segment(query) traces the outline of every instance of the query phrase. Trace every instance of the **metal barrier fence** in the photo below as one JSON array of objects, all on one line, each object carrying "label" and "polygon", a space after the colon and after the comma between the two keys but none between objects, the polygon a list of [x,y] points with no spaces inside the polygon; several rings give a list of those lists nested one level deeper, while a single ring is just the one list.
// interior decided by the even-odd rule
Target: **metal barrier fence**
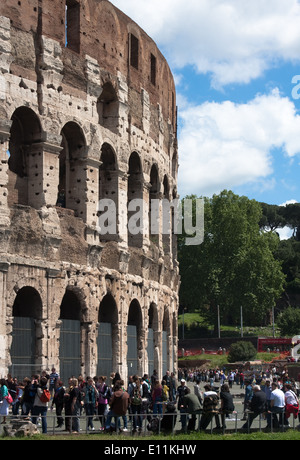
[{"label": "metal barrier fence", "polygon": [[[134,435],[136,431],[143,436],[150,436],[153,434],[160,434],[167,433],[171,435],[175,435],[179,433],[200,432],[225,434],[226,432],[231,433],[249,433],[255,431],[262,432],[267,430],[272,433],[278,431],[283,432],[289,429],[296,430],[300,429],[299,421],[293,417],[290,420],[291,425],[284,425],[283,417],[279,426],[275,424],[272,416],[269,417],[270,426],[267,429],[267,420],[265,415],[261,414],[251,422],[253,412],[248,411],[246,420],[243,419],[244,413],[234,412],[230,414],[230,418],[224,418],[227,427],[216,424],[216,414],[212,414],[205,430],[201,429],[203,418],[202,412],[196,413],[193,421],[191,423],[191,414],[177,412],[175,413],[166,413],[162,415],[144,414],[127,414],[125,419],[122,417],[113,417],[114,421],[111,426],[110,430],[103,429],[107,416],[91,415],[70,415],[62,414],[60,421],[63,421],[64,426],[56,427],[58,416],[50,410],[45,417],[37,417],[37,428],[42,431],[43,418],[46,418],[47,430],[47,435],[60,435],[66,433],[72,434],[75,431],[80,434],[97,433],[112,433]],[[15,419],[20,422],[23,418],[25,424],[27,419],[32,420],[32,416],[27,417],[18,415],[10,415],[6,417],[6,425],[12,424]],[[4,424],[0,424],[0,435],[4,434]],[[190,429],[190,423],[194,424],[194,429]],[[220,417],[219,422],[223,420]],[[73,427],[77,427],[76,431]]]}]

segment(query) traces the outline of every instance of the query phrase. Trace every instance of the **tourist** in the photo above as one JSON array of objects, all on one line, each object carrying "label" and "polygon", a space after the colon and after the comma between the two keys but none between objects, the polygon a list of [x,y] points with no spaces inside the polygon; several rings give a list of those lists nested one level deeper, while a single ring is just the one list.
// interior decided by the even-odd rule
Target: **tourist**
[{"label": "tourist", "polygon": [[174,372],[171,372],[170,381],[170,389],[169,393],[170,397],[170,401],[175,401],[176,399],[176,380]]},{"label": "tourist", "polygon": [[23,385],[22,406],[22,410],[21,412],[23,416],[28,416],[29,414],[32,410],[35,397],[35,391],[32,390],[32,380],[26,377],[23,381]]},{"label": "tourist", "polygon": [[116,382],[113,390],[114,390],[112,397],[109,402],[110,410],[107,416],[105,427],[106,427],[106,431],[110,431],[112,427],[111,426],[111,421],[114,416],[116,429],[120,426],[120,422],[119,417],[126,415],[129,405],[130,396],[127,392],[122,389],[119,382]]},{"label": "tourist", "polygon": [[64,405],[64,398],[66,389],[63,385],[63,381],[59,380],[56,387],[55,388],[55,392],[52,400],[52,404],[51,408],[52,410],[55,405],[56,409],[57,423],[57,427],[55,428],[61,428],[63,425],[63,420],[62,413]]},{"label": "tourist", "polygon": [[188,393],[187,392],[186,380],[181,378],[180,385],[177,389],[177,392],[176,397],[178,410],[179,410],[181,415],[180,418],[182,429],[182,431],[185,431],[186,427],[187,416],[186,415],[183,403],[184,396]]},{"label": "tourist", "polygon": [[43,397],[44,391],[48,391],[47,386],[48,381],[46,377],[41,377],[40,381],[36,386],[36,393],[33,405],[32,412],[32,423],[36,425],[38,417],[40,416],[42,420],[42,430],[43,434],[47,434],[47,417],[48,403],[50,399],[50,392],[49,395],[49,399],[47,400]]},{"label": "tourist", "polygon": [[131,413],[133,416],[133,429],[134,433],[137,430],[141,431],[142,429],[142,419],[141,415],[142,403],[142,396],[143,398],[142,390],[142,386],[140,382],[140,379],[135,375],[133,378],[133,382],[131,391],[130,395]]},{"label": "tourist", "polygon": [[204,399],[203,406],[203,411],[200,424],[200,430],[205,430],[209,425],[215,416],[216,425],[217,429],[221,429],[218,413],[219,413],[218,407],[219,405],[219,398],[217,392],[212,389],[211,385],[205,385]]},{"label": "tourist", "polygon": [[243,372],[241,371],[239,375],[239,379],[240,379],[239,381],[240,385],[240,389],[244,389],[245,385],[245,377]]},{"label": "tourist", "polygon": [[71,432],[73,429],[73,432],[78,433],[80,430],[79,418],[80,416],[80,409],[82,405],[82,395],[80,389],[78,385],[78,380],[75,378],[69,378],[69,388],[66,392],[65,399],[65,420],[66,430]]},{"label": "tourist", "polygon": [[230,389],[228,384],[223,384],[221,388],[220,397],[221,405],[220,414],[221,412],[222,429],[224,430],[226,429],[226,425],[225,423],[226,417],[229,417],[235,409],[235,407],[233,401],[233,397],[231,393],[230,394]]},{"label": "tourist", "polygon": [[247,418],[246,416],[249,409],[250,405],[253,395],[253,389],[250,380],[246,380],[248,381],[245,381],[246,389],[245,388],[244,406],[244,415],[242,420],[247,420]]},{"label": "tourist", "polygon": [[188,425],[188,430],[195,430],[195,427],[197,414],[200,414],[201,410],[201,406],[200,402],[198,398],[195,394],[192,394],[189,388],[188,389],[187,387],[186,394],[183,398],[183,407],[186,413],[190,414],[191,418]]},{"label": "tourist", "polygon": [[161,385],[162,383],[163,393],[163,400],[164,402],[168,400],[169,398],[169,387],[164,379],[163,381],[162,379]]},{"label": "tourist", "polygon": [[[285,397],[283,391],[279,387],[278,383],[272,382],[272,391],[270,403],[270,412],[267,417],[268,423],[268,427],[278,428],[284,424],[285,401]],[[277,417],[278,414],[279,420]]]},{"label": "tourist", "polygon": [[285,417],[285,424],[288,425],[288,419],[289,419],[292,414],[295,420],[296,419],[297,419],[299,412],[299,401],[297,396],[293,390],[291,384],[286,384],[285,387]]},{"label": "tourist", "polygon": [[154,387],[156,382],[158,379],[158,374],[156,369],[152,371],[154,372],[153,373],[151,377],[151,389],[152,391]]},{"label": "tourist", "polygon": [[160,380],[156,380],[154,384],[154,387],[152,391],[153,412],[153,415],[162,414],[163,412],[163,406],[162,408],[163,400],[163,390],[162,386],[159,381]]},{"label": "tourist", "polygon": [[92,378],[88,376],[86,385],[84,391],[84,404],[85,410],[87,417],[87,430],[91,429],[93,432],[95,429],[93,423],[93,417],[95,413],[96,405],[98,398],[98,392],[96,388],[95,384]]},{"label": "tourist", "polygon": [[51,396],[52,397],[55,392],[55,390],[57,386],[59,379],[59,374],[57,373],[55,368],[53,366],[51,373],[49,377],[49,389]]},{"label": "tourist", "polygon": [[231,371],[228,376],[229,388],[232,389],[233,383],[235,379],[235,372],[233,371]]},{"label": "tourist", "polygon": [[[165,375],[163,377],[163,381],[165,381],[165,384],[168,388],[168,393],[170,392],[171,383],[171,379],[170,372],[171,371],[167,370]],[[168,397],[167,399],[170,399],[170,394],[168,394]]]},{"label": "tourist", "polygon": [[[123,431],[126,432],[128,431],[128,427],[127,429],[128,423],[127,414],[123,415],[122,414],[123,426]],[[120,387],[123,392],[126,392],[125,387],[124,379],[123,381],[122,379],[117,382],[118,383]],[[130,404],[128,409],[129,410],[130,408]]]},{"label": "tourist", "polygon": [[98,380],[97,388],[98,392],[98,414],[100,421],[101,427],[100,431],[101,430],[105,429],[105,418],[108,402],[108,400],[110,396],[110,390],[107,384],[106,383],[107,377],[105,376],[100,376]]},{"label": "tourist", "polygon": [[248,417],[248,422],[243,425],[242,429],[247,430],[245,429],[250,429],[254,419],[256,418],[267,411],[267,399],[266,394],[263,390],[262,392],[260,385],[254,385],[253,388],[253,396],[250,402],[249,409],[252,412],[249,412]]},{"label": "tourist", "polygon": [[3,421],[0,423],[5,425],[6,421],[6,417],[8,416],[9,410],[9,400],[11,400],[12,399],[8,391],[7,383],[5,379],[1,379],[0,382],[1,387],[0,388],[0,416],[3,416]]}]

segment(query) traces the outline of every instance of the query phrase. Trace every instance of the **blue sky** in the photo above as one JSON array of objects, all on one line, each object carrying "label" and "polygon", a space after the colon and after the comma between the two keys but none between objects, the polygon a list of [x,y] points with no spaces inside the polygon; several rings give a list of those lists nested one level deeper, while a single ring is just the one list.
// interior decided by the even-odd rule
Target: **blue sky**
[{"label": "blue sky", "polygon": [[[167,59],[175,77],[179,112],[179,155],[180,159],[179,186],[179,195],[195,194],[199,196],[210,196],[226,188],[263,202],[277,204],[300,201],[300,85],[298,91],[291,79],[300,73],[300,0],[206,0],[111,0],[114,4],[139,24],[155,41]],[[298,98],[294,99],[293,88]]]}]

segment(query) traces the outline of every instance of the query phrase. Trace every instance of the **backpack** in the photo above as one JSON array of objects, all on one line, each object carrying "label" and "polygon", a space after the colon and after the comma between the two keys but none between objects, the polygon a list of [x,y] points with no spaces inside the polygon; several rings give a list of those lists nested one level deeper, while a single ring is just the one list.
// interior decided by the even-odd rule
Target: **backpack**
[{"label": "backpack", "polygon": [[218,409],[219,399],[217,395],[207,395],[209,396],[205,396],[203,404],[203,412],[210,412],[214,413],[218,412],[217,407]]},{"label": "backpack", "polygon": [[8,391],[8,394],[5,398],[8,404],[12,404],[13,403],[13,399],[10,393]]},{"label": "backpack", "polygon": [[168,399],[167,389],[166,391],[163,387],[162,396],[162,401],[167,401]]},{"label": "backpack", "polygon": [[156,418],[152,418],[150,422],[148,423],[147,427],[148,431],[157,432],[159,431],[159,419],[155,417]]},{"label": "backpack", "polygon": [[48,389],[44,389],[42,395],[40,397],[40,401],[43,403],[48,403],[50,401],[51,397],[50,393]]},{"label": "backpack", "polygon": [[135,387],[133,391],[133,395],[131,401],[132,404],[135,405],[140,405],[142,402],[142,398],[140,393],[139,388]]}]

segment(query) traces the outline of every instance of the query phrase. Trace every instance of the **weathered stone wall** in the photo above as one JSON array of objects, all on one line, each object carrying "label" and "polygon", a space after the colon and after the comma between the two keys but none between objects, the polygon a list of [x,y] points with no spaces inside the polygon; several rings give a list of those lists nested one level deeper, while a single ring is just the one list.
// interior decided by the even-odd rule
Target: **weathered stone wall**
[{"label": "weathered stone wall", "polygon": [[[59,369],[59,350],[61,306],[66,293],[72,292],[80,303],[82,332],[81,367],[83,373],[95,375],[97,366],[97,341],[100,305],[106,295],[112,296],[118,311],[115,322],[114,369],[127,378],[127,327],[131,303],[137,301],[139,306],[139,373],[147,372],[147,346],[150,309],[155,312],[155,367],[162,373],[162,331],[168,332],[168,368],[176,370],[178,289],[179,275],[173,236],[163,240],[162,234],[152,238],[147,231],[138,238],[128,239],[127,231],[122,230],[121,220],[128,222],[127,203],[130,195],[143,198],[145,203],[144,216],[148,216],[150,197],[171,198],[177,195],[177,158],[175,88],[173,78],[167,63],[152,40],[130,19],[106,0],[1,0],[0,8],[0,375],[5,375],[11,363],[10,348],[12,339],[14,306],[19,292],[29,287],[40,295],[42,308],[36,319],[36,363],[48,369],[54,365]],[[98,230],[98,201],[104,197],[113,200],[120,216],[116,236],[102,237]],[[138,56],[132,56],[132,36],[138,39]]]}]

